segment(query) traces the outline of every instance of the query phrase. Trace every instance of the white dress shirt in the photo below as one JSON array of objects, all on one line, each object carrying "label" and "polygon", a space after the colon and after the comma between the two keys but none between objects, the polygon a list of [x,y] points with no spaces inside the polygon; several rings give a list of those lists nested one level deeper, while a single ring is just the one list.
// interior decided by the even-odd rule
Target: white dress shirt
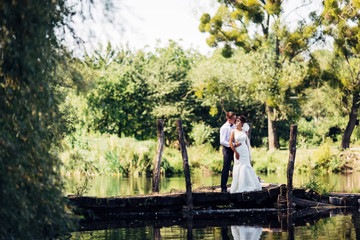
[{"label": "white dress shirt", "polygon": [[235,129],[236,129],[236,125],[234,123],[231,127],[229,122],[226,122],[220,129],[220,143],[221,145],[226,147],[230,147],[229,144],[230,137],[231,135],[231,131]]}]

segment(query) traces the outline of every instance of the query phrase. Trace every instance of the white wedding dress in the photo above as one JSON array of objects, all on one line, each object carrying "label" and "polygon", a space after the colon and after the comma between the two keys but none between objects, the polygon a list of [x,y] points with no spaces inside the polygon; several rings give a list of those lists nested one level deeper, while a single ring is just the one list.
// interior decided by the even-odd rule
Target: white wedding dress
[{"label": "white wedding dress", "polygon": [[262,190],[262,187],[257,176],[252,167],[250,163],[251,162],[250,145],[248,135],[243,131],[234,130],[234,140],[242,144],[234,149],[239,153],[240,157],[239,159],[236,159],[236,156],[234,156],[234,164],[232,173],[233,177],[232,184],[231,183],[230,193],[237,193],[244,192],[257,191]]}]

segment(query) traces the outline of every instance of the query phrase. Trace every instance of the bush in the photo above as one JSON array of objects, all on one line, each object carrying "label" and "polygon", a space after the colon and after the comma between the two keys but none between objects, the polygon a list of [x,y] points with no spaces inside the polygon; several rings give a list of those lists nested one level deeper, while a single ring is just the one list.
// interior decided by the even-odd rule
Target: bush
[{"label": "bush", "polygon": [[193,141],[195,146],[196,145],[200,145],[208,142],[211,143],[212,143],[214,139],[211,137],[214,132],[214,129],[207,125],[203,122],[198,123],[192,124],[192,130],[190,134],[190,137]]},{"label": "bush", "polygon": [[318,124],[316,124],[314,120],[308,121],[306,119],[302,118],[298,121],[298,137],[297,135],[298,140],[297,141],[299,146],[302,147],[312,146],[316,146],[320,145],[323,139],[323,138],[319,133],[319,131],[317,131]]},{"label": "bush", "polygon": [[326,143],[322,145],[321,146],[318,150],[314,151],[313,157],[315,161],[315,167],[316,169],[320,168],[327,169],[329,168],[329,165],[333,157],[334,157],[333,154],[331,154],[329,145]]},{"label": "bush", "polygon": [[115,135],[89,133],[85,133],[74,140],[70,137],[65,141],[63,143],[63,149],[60,153],[60,157],[63,163],[62,172],[68,172],[84,174],[121,174],[128,175],[129,173],[138,174],[146,174],[151,172],[153,168],[152,164],[155,157],[156,149],[156,141],[138,141],[132,138],[119,138]]},{"label": "bush", "polygon": [[315,163],[314,168],[317,169],[326,170],[324,171],[338,172],[342,171],[345,167],[345,162],[344,160],[340,158],[341,153],[337,150],[332,150],[329,145],[328,143],[323,143],[318,150],[314,152],[313,157]]},{"label": "bush", "polygon": [[[151,174],[153,170],[153,166],[156,152],[156,141],[138,141],[133,138],[119,138],[115,135],[88,133],[84,133],[83,135],[79,134],[76,138],[67,138],[59,155],[63,163],[62,172],[86,174],[121,174],[125,175],[134,174]],[[320,170],[336,172],[347,170],[355,170],[360,169],[360,164],[357,164],[358,155],[353,153],[352,151],[339,153],[339,150],[334,150],[326,143],[314,151],[314,149],[297,149],[295,165],[295,171],[300,172],[308,172],[315,169]],[[221,173],[223,165],[223,157],[221,151],[214,149],[209,142],[208,144],[194,145],[187,148],[190,170],[193,171],[207,173]],[[289,150],[278,150],[271,153],[264,148],[252,148],[252,164],[255,171],[267,173],[274,172],[286,172],[289,155]],[[162,174],[168,175],[183,173],[183,164],[181,152],[177,149],[172,147],[165,147],[163,153],[161,167]]]},{"label": "bush", "polygon": [[269,152],[265,149],[259,149],[253,148],[252,151],[252,158],[253,160],[252,164],[255,171],[267,173],[268,172],[281,172],[285,171],[287,167],[288,153],[287,151],[282,151],[278,150],[273,152]]},{"label": "bush", "polygon": [[301,184],[301,188],[307,189],[311,189],[316,192],[322,195],[327,195],[331,192],[333,191],[334,186],[330,187],[328,184],[322,183],[321,182],[316,174],[312,175],[308,182],[307,182],[302,185]]}]

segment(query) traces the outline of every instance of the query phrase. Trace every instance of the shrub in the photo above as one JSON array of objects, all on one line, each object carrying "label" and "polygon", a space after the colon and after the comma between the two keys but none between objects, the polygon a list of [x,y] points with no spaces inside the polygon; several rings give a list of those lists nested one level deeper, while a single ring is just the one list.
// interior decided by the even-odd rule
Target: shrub
[{"label": "shrub", "polygon": [[140,174],[146,174],[152,171],[152,163],[155,157],[156,149],[156,141],[138,141],[132,138],[119,138],[115,135],[88,133],[84,133],[75,140],[69,137],[66,141],[63,142],[63,149],[60,153],[60,157],[63,163],[62,172],[68,172],[84,174],[121,174],[128,175],[129,173]]},{"label": "shrub", "polygon": [[198,123],[192,124],[192,130],[190,134],[190,137],[193,141],[195,146],[196,145],[200,145],[209,142],[209,143],[213,142],[214,139],[211,137],[214,132],[214,129],[207,125],[203,122]]},{"label": "shrub", "polygon": [[322,183],[321,182],[316,174],[315,174],[310,177],[309,181],[300,186],[302,187],[301,188],[307,189],[311,189],[318,193],[322,195],[327,195],[331,192],[333,191],[334,186],[330,187],[328,184]]},{"label": "shrub", "polygon": [[267,173],[265,172],[281,172],[286,170],[288,156],[288,152],[286,151],[282,151],[278,150],[273,152],[269,152],[265,149],[259,149],[253,148],[252,151],[253,167],[255,171]]},{"label": "shrub", "polygon": [[325,143],[321,145],[319,149],[314,152],[313,157],[315,164],[314,168],[316,169],[337,172],[341,170],[342,161],[332,152],[328,143]]}]

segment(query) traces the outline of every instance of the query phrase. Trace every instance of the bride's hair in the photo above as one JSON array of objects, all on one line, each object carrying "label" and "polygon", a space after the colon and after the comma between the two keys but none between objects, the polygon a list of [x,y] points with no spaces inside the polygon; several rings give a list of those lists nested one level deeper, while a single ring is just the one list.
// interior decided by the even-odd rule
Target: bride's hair
[{"label": "bride's hair", "polygon": [[244,116],[239,116],[236,118],[242,122],[242,123],[246,123],[247,121],[246,117]]}]

